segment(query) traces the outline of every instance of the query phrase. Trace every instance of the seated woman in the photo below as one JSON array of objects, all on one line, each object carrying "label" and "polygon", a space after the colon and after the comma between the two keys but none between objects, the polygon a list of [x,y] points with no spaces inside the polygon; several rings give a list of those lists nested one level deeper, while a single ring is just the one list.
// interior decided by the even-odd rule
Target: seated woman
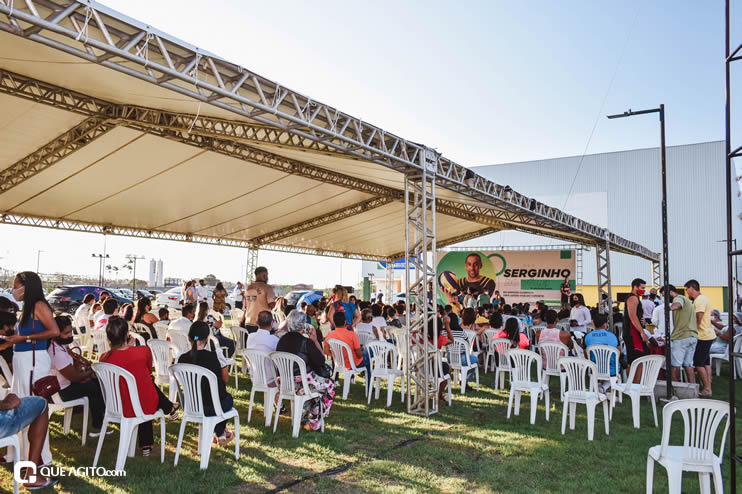
[{"label": "seated woman", "polygon": [[[307,324],[303,313],[293,310],[287,317],[287,333],[280,338],[276,348],[277,352],[287,352],[298,356],[305,361],[307,369],[307,377],[310,391],[320,393],[320,397],[305,402],[302,413],[301,424],[307,430],[320,430],[321,419],[328,415],[335,396],[335,382],[329,377],[323,377],[319,374],[327,375],[324,356],[315,331],[311,325]],[[296,376],[296,390],[300,392],[303,388],[300,376]],[[323,404],[322,410],[324,417],[320,416],[320,399]]]},{"label": "seated woman", "polygon": [[[146,346],[132,346],[127,343],[129,330],[127,322],[119,316],[111,316],[108,321],[106,331],[111,350],[101,356],[100,361],[121,367],[134,375],[141,405],[144,414],[154,414],[158,409],[163,411],[170,419],[177,419],[178,404],[171,403],[154,383],[152,375],[153,365],[153,359],[150,349]],[[143,456],[150,456],[154,442],[152,422],[148,421],[139,425],[138,430],[138,440]],[[125,382],[121,387],[122,393],[123,411],[124,417],[133,417],[134,413]]]},{"label": "seated woman", "polygon": [[535,338],[538,343],[553,342],[565,344],[571,349],[572,349],[574,345],[571,337],[570,332],[562,330],[556,327],[557,319],[558,316],[556,311],[552,310],[548,310],[545,316],[545,320],[547,327],[537,332]]},{"label": "seated woman", "polygon": [[235,341],[223,335],[220,330],[223,324],[223,319],[215,317],[209,313],[209,307],[207,302],[199,302],[196,321],[200,321],[205,322],[210,329],[211,333],[217,338],[220,346],[228,349],[228,356],[231,357],[235,351]]},{"label": "seated woman", "polygon": [[[208,325],[202,321],[196,321],[191,325],[188,336],[192,346],[191,351],[183,354],[179,357],[178,362],[196,365],[209,370],[216,375],[219,398],[222,410],[226,412],[232,409],[234,404],[233,397],[227,392],[225,383],[229,381],[229,371],[228,366],[222,366],[215,353],[206,349],[209,335],[211,331]],[[220,446],[224,446],[234,438],[234,433],[226,428],[227,420],[217,424],[214,429],[215,438]],[[214,416],[215,412],[209,385],[207,381],[203,379],[202,386],[202,395],[204,402],[205,416]]]},{"label": "seated woman", "polygon": [[148,328],[148,332],[138,331],[136,332],[142,335],[146,341],[157,338],[157,334],[154,325],[159,320],[158,317],[151,313],[152,305],[150,299],[147,297],[142,297],[137,302],[133,318],[133,323],[142,324]]},{"label": "seated woman", "polygon": [[55,320],[60,330],[60,335],[51,341],[48,350],[51,361],[51,375],[56,376],[60,386],[59,396],[65,401],[70,401],[84,397],[88,399],[93,429],[90,433],[89,437],[98,437],[105,411],[105,405],[101,389],[95,374],[92,368],[83,364],[81,359],[74,359],[68,345],[73,342],[73,322],[69,316],[56,316]]},{"label": "seated woman", "polygon": [[[0,311],[0,335],[5,336],[10,336],[15,335],[15,328],[17,321],[17,315],[13,312],[8,312]],[[12,372],[13,346],[9,345],[4,350],[0,351],[0,357],[4,359]],[[4,297],[0,297],[0,298],[4,299]],[[12,383],[8,383],[10,386]]]},{"label": "seated woman", "polygon": [[530,343],[527,336],[519,331],[519,326],[516,318],[511,317],[506,320],[504,329],[496,334],[496,338],[505,338],[510,340],[511,344],[511,348],[515,348],[528,349]]}]

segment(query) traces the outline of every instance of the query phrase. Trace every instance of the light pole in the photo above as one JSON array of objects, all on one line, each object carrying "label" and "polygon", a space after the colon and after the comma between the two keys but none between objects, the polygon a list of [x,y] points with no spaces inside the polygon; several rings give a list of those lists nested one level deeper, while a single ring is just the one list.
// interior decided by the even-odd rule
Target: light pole
[{"label": "light pole", "polygon": [[662,242],[663,264],[664,288],[664,309],[665,333],[666,377],[666,387],[667,393],[666,397],[668,401],[672,399],[672,376],[670,334],[670,304],[669,281],[668,240],[667,213],[666,157],[665,132],[665,121],[664,104],[660,104],[658,108],[638,111],[633,111],[630,109],[622,114],[612,115],[607,116],[608,119],[622,118],[639,115],[655,113],[659,113],[660,125],[661,178],[662,200]]},{"label": "light pole", "polygon": [[104,283],[103,274],[103,269],[104,259],[109,258],[111,257],[107,254],[97,254],[93,253],[92,256],[94,258],[98,258],[99,260],[99,285],[102,287]]},{"label": "light pole", "polygon": [[132,296],[134,299],[136,292],[136,268],[137,260],[144,259],[146,258],[143,256],[138,256],[129,254],[124,257],[128,260],[133,264],[133,268],[132,289]]},{"label": "light pole", "polygon": [[41,250],[37,250],[37,267],[36,271],[37,275],[39,273],[40,265],[40,254],[46,251]]}]

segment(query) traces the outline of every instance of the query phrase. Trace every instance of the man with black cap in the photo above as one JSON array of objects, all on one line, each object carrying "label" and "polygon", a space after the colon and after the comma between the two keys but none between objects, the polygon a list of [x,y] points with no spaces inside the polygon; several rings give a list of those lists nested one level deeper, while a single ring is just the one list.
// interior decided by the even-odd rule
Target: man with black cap
[{"label": "man with black cap", "polygon": [[261,311],[271,311],[275,305],[276,299],[272,286],[267,283],[268,279],[268,272],[267,268],[261,266],[254,269],[255,281],[246,287],[245,294],[245,304],[244,327],[251,333],[257,331],[258,327],[258,316]]}]

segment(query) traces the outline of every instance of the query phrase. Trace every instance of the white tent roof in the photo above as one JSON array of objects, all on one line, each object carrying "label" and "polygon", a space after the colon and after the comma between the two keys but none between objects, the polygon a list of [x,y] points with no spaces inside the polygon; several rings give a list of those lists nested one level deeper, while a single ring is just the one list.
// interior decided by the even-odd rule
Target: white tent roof
[{"label": "white tent roof", "polygon": [[[375,259],[391,258],[403,254],[405,247],[404,176],[420,169],[420,156],[427,147],[405,140],[198,49],[93,2],[79,3],[69,0],[35,0],[11,8],[0,0],[0,169],[0,213],[4,222],[48,227]],[[614,250],[657,260],[657,255],[636,244],[486,180],[439,155],[436,169],[437,235],[439,247],[503,229],[515,229],[592,245],[608,240]]]}]

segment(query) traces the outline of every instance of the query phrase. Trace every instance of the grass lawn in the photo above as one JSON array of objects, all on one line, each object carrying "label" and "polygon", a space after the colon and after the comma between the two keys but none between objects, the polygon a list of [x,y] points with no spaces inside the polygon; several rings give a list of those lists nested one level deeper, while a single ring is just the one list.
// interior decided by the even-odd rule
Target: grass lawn
[{"label": "grass lawn", "polygon": [[[230,389],[241,415],[241,460],[235,460],[233,446],[213,449],[208,470],[200,472],[198,458],[190,452],[196,448],[197,428],[188,427],[178,467],[173,466],[179,422],[168,422],[165,463],[160,465],[158,444],[149,459],[139,456],[126,460],[127,478],[62,478],[56,488],[58,492],[75,493],[162,492],[266,492],[296,481],[286,492],[463,492],[470,493],[499,492],[546,493],[579,492],[644,492],[647,449],[661,442],[661,407],[659,428],[653,427],[651,408],[646,400],[641,405],[642,429],[632,428],[630,399],[626,398],[615,408],[609,436],[605,436],[601,409],[596,410],[595,440],[588,443],[585,407],[579,407],[576,429],[561,436],[561,403],[558,399],[558,382],[552,378],[552,405],[549,423],[545,421],[543,400],[540,404],[535,425],[529,425],[529,398],[522,400],[520,417],[506,418],[508,392],[493,390],[494,375],[482,373],[480,391],[468,390],[465,396],[455,393],[451,408],[444,404],[438,414],[426,419],[408,415],[397,391],[392,408],[385,408],[384,389],[380,399],[367,406],[360,381],[352,386],[348,401],[335,400],[324,433],[301,431],[298,439],[291,438],[289,417],[281,417],[276,434],[263,426],[262,393],[248,425],[249,380],[240,378],[240,390]],[[69,436],[62,435],[62,414],[56,414],[50,424],[55,466],[92,466],[97,440],[89,439],[85,447],[80,445],[80,414],[76,415]],[[98,465],[113,469],[118,441],[118,431],[106,438]],[[721,377],[713,379],[716,399],[727,399],[728,369],[725,364]],[[664,468],[655,466],[655,492],[667,492],[667,477]],[[0,468],[0,486],[5,492],[12,490],[12,474],[9,468]],[[697,475],[685,474],[682,492],[699,492]],[[724,462],[725,492],[729,489],[729,464]],[[679,417],[674,440],[683,440]],[[736,392],[742,395],[742,381],[738,381]],[[159,426],[155,425],[155,438],[159,442]]]}]

